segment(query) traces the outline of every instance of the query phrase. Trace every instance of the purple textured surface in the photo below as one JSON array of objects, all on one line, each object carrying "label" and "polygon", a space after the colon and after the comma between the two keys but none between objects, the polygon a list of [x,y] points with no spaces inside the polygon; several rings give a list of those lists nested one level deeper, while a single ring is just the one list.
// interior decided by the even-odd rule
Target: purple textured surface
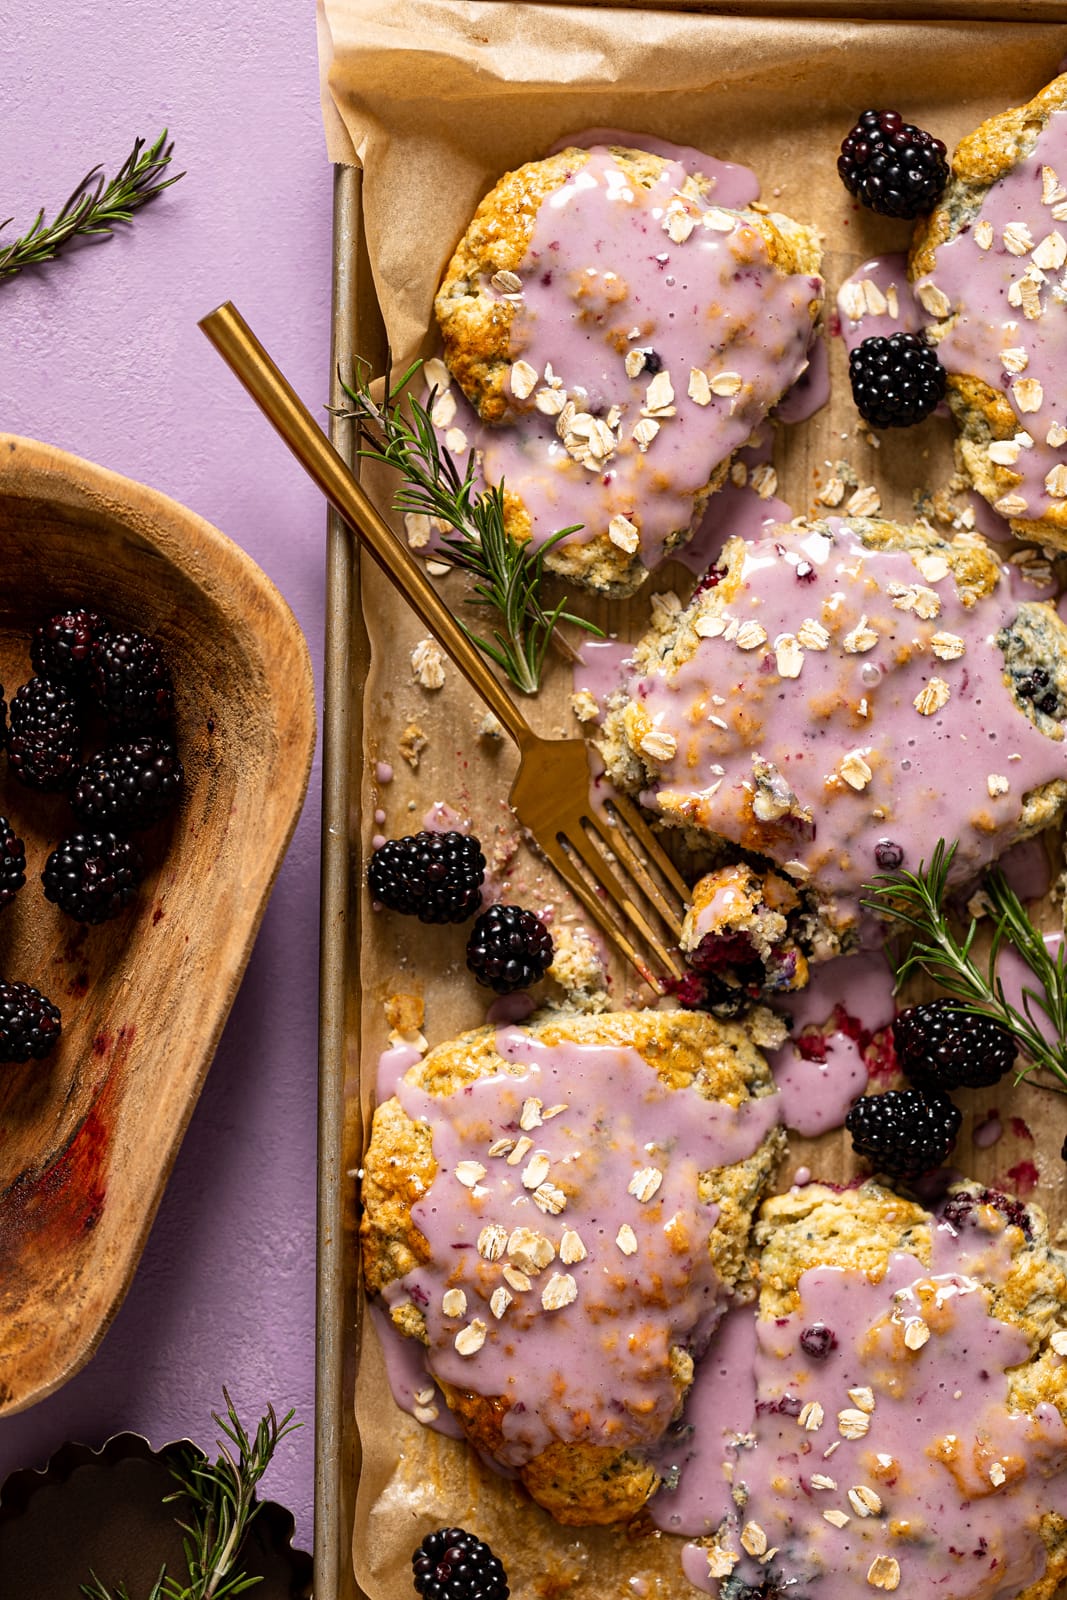
[{"label": "purple textured surface", "polygon": [[[0,286],[0,427],[58,445],[170,493],[234,538],[277,583],[305,631],[317,672],[322,653],[324,512],[321,500],[197,329],[197,318],[231,297],[314,410],[324,401],[328,385],[331,176],[321,133],[313,8],[301,0],[207,0],[175,12],[125,0],[0,8],[0,66],[7,88],[0,106],[0,216],[17,219],[0,244],[24,229],[42,204],[52,213],[96,160],[115,170],[136,137],[171,130],[184,179],[114,237]],[[273,895],[250,965],[128,1296],[94,1360],[56,1395],[0,1425],[0,1480],[17,1467],[39,1465],[68,1437],[96,1444],[124,1428],[147,1435],[155,1446],[184,1435],[211,1449],[224,1382],[244,1417],[255,1420],[266,1401],[295,1409],[306,1426],[283,1444],[263,1488],[297,1516],[297,1542],[309,1549],[312,1535],[318,852],[318,762],[305,810]]]}]

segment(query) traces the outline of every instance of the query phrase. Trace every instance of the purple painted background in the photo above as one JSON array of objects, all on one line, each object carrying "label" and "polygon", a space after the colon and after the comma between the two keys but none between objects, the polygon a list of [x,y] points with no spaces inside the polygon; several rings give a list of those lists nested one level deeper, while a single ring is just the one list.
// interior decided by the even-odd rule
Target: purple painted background
[{"label": "purple painted background", "polygon": [[[231,297],[314,410],[326,396],[328,379],[331,176],[321,133],[313,8],[302,0],[202,0],[194,7],[147,7],[139,0],[77,0],[50,8],[0,5],[0,218],[16,218],[0,244],[25,229],[41,204],[53,211],[96,160],[113,172],[139,134],[151,138],[168,125],[187,175],[125,233],[0,286],[0,427],[66,448],[169,493],[221,528],[276,581],[306,633],[317,672],[322,654],[324,512],[320,500],[196,327],[198,316]],[[297,1542],[309,1549],[312,1535],[318,846],[318,763],[304,811],[245,978],[130,1293],[93,1361],[61,1391],[25,1414],[0,1422],[0,1480],[16,1467],[41,1465],[67,1437],[98,1444],[124,1428],[146,1434],[156,1446],[186,1434],[211,1449],[223,1382],[248,1420],[267,1402],[295,1407],[307,1426],[284,1443],[263,1488],[297,1515]]]}]

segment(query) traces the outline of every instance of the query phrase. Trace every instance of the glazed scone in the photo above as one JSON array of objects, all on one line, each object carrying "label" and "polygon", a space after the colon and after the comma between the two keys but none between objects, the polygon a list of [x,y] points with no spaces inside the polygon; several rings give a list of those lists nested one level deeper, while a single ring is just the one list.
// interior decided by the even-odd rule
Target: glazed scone
[{"label": "glazed scone", "polygon": [[729,1301],[751,1290],[747,1246],[751,1219],[782,1147],[773,1087],[765,1060],[740,1027],[693,1013],[642,1012],[537,1020],[520,1027],[478,1029],[432,1051],[401,1079],[396,1095],[377,1109],[363,1177],[363,1260],[367,1291],[385,1301],[396,1330],[424,1344],[426,1370],[476,1449],[519,1477],[534,1498],[564,1524],[605,1524],[630,1520],[657,1487],[659,1474],[647,1456],[679,1409],[698,1357]]},{"label": "glazed scone", "polygon": [[962,465],[981,494],[1007,519],[1015,535],[1067,550],[1067,291],[1062,280],[1067,256],[1067,76],[1058,77],[1026,105],[991,118],[961,143],[953,158],[951,181],[939,206],[918,226],[908,265],[919,301],[935,320],[928,332],[948,373],[948,399],[959,428],[958,451]]},{"label": "glazed scone", "polygon": [[746,863],[733,863],[703,875],[694,886],[682,926],[680,948],[693,979],[704,985],[700,1006],[718,1016],[736,1016],[754,1002],[804,988],[808,984],[809,965],[802,943],[807,922],[801,895],[795,884],[772,870],[759,873]]},{"label": "glazed scone", "polygon": [[873,1183],[842,1192],[815,1185],[767,1201],[756,1228],[762,1282],[754,1373],[754,1424],[732,1453],[733,1511],[706,1548],[708,1573],[729,1574],[720,1592],[727,1597],[771,1570],[781,1588],[849,1600],[869,1600],[871,1589],[954,1596],[956,1600],[1048,1600],[1067,1573],[1067,1362],[1058,1352],[1067,1319],[1067,1256],[1051,1245],[1040,1209],[967,1183],[956,1186],[933,1214]]},{"label": "glazed scone", "polygon": [[570,148],[506,174],[483,200],[446,271],[434,305],[448,369],[483,425],[475,433],[448,390],[443,399],[445,422],[456,422],[463,447],[476,444],[486,484],[504,484],[507,527],[513,539],[541,544],[563,528],[580,529],[552,548],[545,564],[571,579],[608,594],[629,594],[694,528],[711,493],[725,481],[732,457],[807,367],[822,303],[819,239],[812,228],[748,205],[727,206],[731,171],[708,158],[705,172],[636,148]]},{"label": "glazed scone", "polygon": [[959,882],[972,876],[1016,841],[1060,819],[1067,808],[1065,753],[1067,628],[1050,604],[1012,600],[1008,573],[982,538],[968,533],[946,541],[926,523],[908,527],[863,518],[775,527],[760,541],[732,540],[686,610],[662,619],[640,643],[596,739],[610,778],[672,824],[717,837],[769,861],[817,900],[824,936],[811,947],[816,959],[835,954],[856,938],[861,886],[882,871],[919,868],[939,838],[960,841],[954,868]]}]

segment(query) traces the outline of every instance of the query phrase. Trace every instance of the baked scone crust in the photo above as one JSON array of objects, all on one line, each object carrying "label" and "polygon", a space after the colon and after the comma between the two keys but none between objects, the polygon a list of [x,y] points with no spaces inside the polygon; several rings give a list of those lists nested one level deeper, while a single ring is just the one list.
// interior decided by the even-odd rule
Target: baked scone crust
[{"label": "baked scone crust", "polygon": [[[644,1012],[548,1018],[524,1024],[523,1032],[544,1044],[586,1043],[633,1048],[667,1088],[694,1090],[707,1100],[734,1107],[774,1092],[767,1064],[743,1028],[696,1012]],[[427,1258],[428,1244],[411,1215],[411,1205],[428,1191],[437,1171],[430,1123],[410,1119],[395,1097],[378,1108],[364,1165],[361,1238],[367,1292],[381,1297],[395,1281]],[[658,1485],[658,1473],[639,1452],[560,1439],[519,1469],[528,1491],[562,1523],[608,1524],[631,1519]],[[751,1295],[750,1222],[784,1145],[784,1134],[775,1127],[748,1158],[699,1174],[700,1199],[717,1203],[718,1217],[708,1236],[708,1249],[718,1277],[738,1296]],[[448,1096],[481,1078],[509,1070],[497,1049],[498,1029],[484,1026],[436,1048],[410,1070],[406,1081],[432,1095]],[[489,1456],[500,1456],[504,1441],[503,1424],[509,1401],[441,1383],[442,1391],[472,1444]],[[422,1313],[408,1301],[393,1302],[390,1316],[400,1332],[425,1343],[427,1335]],[[693,1360],[683,1349],[671,1351],[670,1374],[679,1407],[692,1378]]]},{"label": "baked scone crust", "polygon": [[[961,141],[952,158],[952,178],[937,208],[918,222],[909,255],[908,274],[913,283],[936,272],[938,248],[971,228],[991,187],[1032,154],[1051,116],[1067,110],[1067,73],[1056,78],[1024,106],[1007,110],[987,120]],[[1004,394],[976,376],[949,372],[946,395],[958,427],[957,451],[960,463],[978,491],[991,505],[1011,495],[1021,479],[1009,466],[990,461],[988,452],[991,442],[1012,440],[1020,429],[1020,419]],[[1053,501],[1038,519],[1015,515],[1008,518],[1012,533],[1020,539],[1035,540],[1060,549],[1067,549],[1067,500]],[[928,332],[936,344],[955,323],[956,312],[933,324]],[[1067,380],[1054,414],[1062,422]]]}]

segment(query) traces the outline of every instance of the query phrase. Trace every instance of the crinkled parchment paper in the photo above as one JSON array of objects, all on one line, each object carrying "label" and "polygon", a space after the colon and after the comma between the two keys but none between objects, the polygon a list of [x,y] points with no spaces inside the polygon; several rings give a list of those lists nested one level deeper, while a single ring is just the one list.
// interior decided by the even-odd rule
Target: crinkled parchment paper
[{"label": "crinkled parchment paper", "polygon": [[[320,0],[324,110],[332,159],[363,163],[366,240],[395,361],[433,352],[427,332],[438,277],[481,196],[507,168],[542,155],[565,134],[610,126],[686,143],[756,169],[767,203],[823,228],[829,295],[864,258],[906,245],[906,226],[854,210],[835,174],[836,146],[860,109],[892,105],[951,144],[986,116],[1028,98],[1054,75],[1067,47],[1063,25],[805,21],[597,7],[424,0]],[[560,1594],[651,1597],[688,1593],[673,1540],[561,1529],[461,1445],[421,1428],[391,1404],[376,1338],[367,1331],[357,1386],[357,1417],[365,1452],[354,1534],[355,1571],[371,1600],[410,1600],[410,1550],[429,1528],[453,1521],[475,1526],[505,1557],[517,1600]],[[374,570],[364,571],[363,604],[373,659],[365,694],[365,750],[352,753],[363,773],[361,855],[374,835],[415,832],[436,801],[470,818],[509,897],[575,920],[552,877],[518,838],[505,802],[514,762],[510,748],[477,733],[483,711],[450,665],[442,688],[426,689],[414,679],[409,656],[424,632]],[[952,473],[951,424],[935,420],[916,434],[882,435],[877,447],[855,423],[841,345],[831,340],[833,401],[810,422],[778,432],[774,453],[782,497],[803,513],[842,458],[860,485],[876,484],[886,513],[908,518],[915,490],[943,490]],[[486,999],[463,969],[464,929],[433,929],[387,914],[370,918],[353,983],[361,993],[361,1070],[353,1059],[351,1090],[370,1107],[376,1060],[389,1035],[382,1003],[397,990],[422,997],[430,1044],[484,1019]],[[1033,1160],[1042,1176],[1038,1196],[1058,1220],[1064,1215],[1060,1101],[1026,1087],[971,1095],[956,1156],[962,1169],[993,1182],[1022,1160]],[[683,569],[668,565],[633,602],[611,604],[579,595],[579,608],[622,638],[635,638],[645,624],[652,590],[692,585]],[[796,1140],[781,1176],[785,1184],[804,1160],[821,1176],[839,1178],[852,1170],[844,1136],[831,1134],[816,1145]],[[560,660],[530,714],[541,731],[573,732],[567,667]],[[974,1149],[970,1130],[989,1105],[1022,1117],[1038,1142],[1010,1133],[989,1150]],[[613,1003],[631,998],[630,979],[615,973]],[[446,578],[446,592],[460,606],[461,580]],[[389,482],[371,477],[371,488],[385,504]]]}]

